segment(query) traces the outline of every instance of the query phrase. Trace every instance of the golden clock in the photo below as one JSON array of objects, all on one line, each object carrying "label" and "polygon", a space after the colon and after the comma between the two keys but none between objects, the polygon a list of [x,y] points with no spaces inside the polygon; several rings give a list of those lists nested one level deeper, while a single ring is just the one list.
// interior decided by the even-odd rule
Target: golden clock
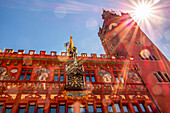
[{"label": "golden clock", "polygon": [[76,88],[85,86],[84,85],[83,76],[81,75],[69,75],[68,78],[68,87],[75,87]]}]

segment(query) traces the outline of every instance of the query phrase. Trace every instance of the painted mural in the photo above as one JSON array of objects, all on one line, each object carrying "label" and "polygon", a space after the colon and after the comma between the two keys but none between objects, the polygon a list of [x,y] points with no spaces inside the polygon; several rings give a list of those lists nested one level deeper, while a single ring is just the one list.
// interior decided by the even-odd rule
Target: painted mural
[{"label": "painted mural", "polygon": [[[48,69],[44,68],[43,69],[40,65],[40,67],[36,72],[38,75],[37,81],[47,81],[47,79],[49,76],[50,71]],[[39,86],[42,86],[45,90],[46,88],[46,83],[40,83]]]},{"label": "painted mural", "polygon": [[98,70],[98,75],[102,76],[103,77],[103,81],[109,83],[107,82],[111,82],[111,78],[112,78],[110,73],[109,72],[104,70],[100,70],[99,72]]},{"label": "painted mural", "polygon": [[0,67],[0,80],[15,80],[15,77],[14,76],[10,76],[8,70],[7,72],[7,68],[3,67]]},{"label": "painted mural", "polygon": [[48,69],[40,67],[36,72],[38,75],[37,81],[47,81],[48,76],[49,77],[48,73],[49,75],[50,71]]},{"label": "painted mural", "polygon": [[128,82],[131,83],[142,83],[141,78],[135,73],[131,71],[129,71],[127,72]]}]

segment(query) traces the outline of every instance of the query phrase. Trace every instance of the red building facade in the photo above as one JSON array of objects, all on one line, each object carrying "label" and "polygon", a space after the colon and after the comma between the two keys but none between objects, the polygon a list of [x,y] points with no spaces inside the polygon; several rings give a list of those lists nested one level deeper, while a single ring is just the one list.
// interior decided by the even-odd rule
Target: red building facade
[{"label": "red building facade", "polygon": [[99,29],[99,33],[98,33],[105,51],[107,55],[108,56],[112,57],[113,56],[117,58],[121,58],[121,56],[125,56],[127,58],[133,58],[140,68],[138,71],[147,87],[149,90],[155,101],[158,105],[160,112],[166,113],[170,112],[168,108],[170,105],[170,97],[169,99],[170,93],[170,75],[169,77],[170,71],[170,64],[168,60],[161,52],[152,42],[143,32],[139,27],[135,21],[131,18],[129,14],[125,13],[121,13],[121,16],[112,11],[107,11],[103,10],[102,18],[104,19],[103,26]]},{"label": "red building facade", "polygon": [[129,59],[125,58],[123,59],[112,57],[107,57],[104,53],[98,58],[96,54],[92,54],[89,58],[86,53],[82,53],[81,56],[73,57],[71,52],[68,57],[66,52],[62,52],[61,55],[56,55],[56,51],[52,51],[50,55],[46,55],[46,51],[41,51],[40,54],[35,54],[35,50],[30,50],[28,54],[24,54],[24,50],[18,50],[18,52],[15,52],[11,49],[6,49],[5,51],[0,53],[0,109],[1,113],[69,113],[111,113],[115,112],[119,113],[146,112],[150,113],[155,112],[155,113],[159,112],[153,100],[141,78],[137,71],[139,68],[137,64],[133,59]]}]

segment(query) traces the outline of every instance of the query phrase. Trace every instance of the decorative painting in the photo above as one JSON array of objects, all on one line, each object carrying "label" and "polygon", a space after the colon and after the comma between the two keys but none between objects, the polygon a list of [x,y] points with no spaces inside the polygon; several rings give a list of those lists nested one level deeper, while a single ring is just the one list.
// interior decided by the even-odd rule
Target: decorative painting
[{"label": "decorative painting", "polygon": [[102,76],[103,77],[103,81],[108,83],[111,82],[111,78],[112,78],[110,73],[109,72],[104,70],[100,70],[99,72],[98,70],[98,75]]},{"label": "decorative painting", "polygon": [[[47,81],[47,78],[50,76],[48,75],[50,72],[48,69],[40,67],[36,72],[38,75],[37,81]],[[40,83],[38,87],[42,86],[44,89],[46,89],[46,83],[42,83],[42,85]]]},{"label": "decorative painting", "polygon": [[0,80],[15,80],[15,77],[14,76],[10,76],[8,70],[7,72],[7,68],[3,67],[0,67]]},{"label": "decorative painting", "polygon": [[40,67],[36,72],[38,75],[37,81],[47,81],[48,76],[49,77],[48,73],[49,75],[50,71],[48,69]]},{"label": "decorative painting", "polygon": [[129,71],[128,73],[127,71],[128,82],[131,83],[142,83],[141,78],[135,73],[131,71]]}]

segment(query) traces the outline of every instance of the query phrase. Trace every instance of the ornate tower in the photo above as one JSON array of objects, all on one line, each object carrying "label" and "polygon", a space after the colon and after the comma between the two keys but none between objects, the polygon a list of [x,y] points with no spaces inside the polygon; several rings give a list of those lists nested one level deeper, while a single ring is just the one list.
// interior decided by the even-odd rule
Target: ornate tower
[{"label": "ornate tower", "polygon": [[170,71],[170,64],[168,60],[154,44],[144,33],[137,24],[130,16],[128,13],[121,13],[121,16],[112,11],[108,11],[104,10],[103,11],[102,17],[104,20],[102,28],[99,28],[99,32],[98,34],[100,38],[105,51],[108,56],[115,57],[120,59],[125,58],[121,56],[125,56],[127,58],[131,58],[137,62],[140,69],[141,70],[138,70],[139,74],[141,75],[143,80],[146,84],[151,94],[160,108],[161,111],[166,113],[167,112],[170,100],[168,96],[169,96],[170,82],[170,75],[169,77]]},{"label": "ornate tower", "polygon": [[72,55],[72,60],[68,62],[68,65],[67,63],[65,70],[66,68],[66,89],[69,90],[84,90],[85,88],[85,80],[84,73],[84,69],[82,65],[82,64],[77,62],[77,50],[75,46],[74,48],[74,42],[73,44],[72,36],[70,36],[70,41],[68,51],[68,53],[71,57]]}]

